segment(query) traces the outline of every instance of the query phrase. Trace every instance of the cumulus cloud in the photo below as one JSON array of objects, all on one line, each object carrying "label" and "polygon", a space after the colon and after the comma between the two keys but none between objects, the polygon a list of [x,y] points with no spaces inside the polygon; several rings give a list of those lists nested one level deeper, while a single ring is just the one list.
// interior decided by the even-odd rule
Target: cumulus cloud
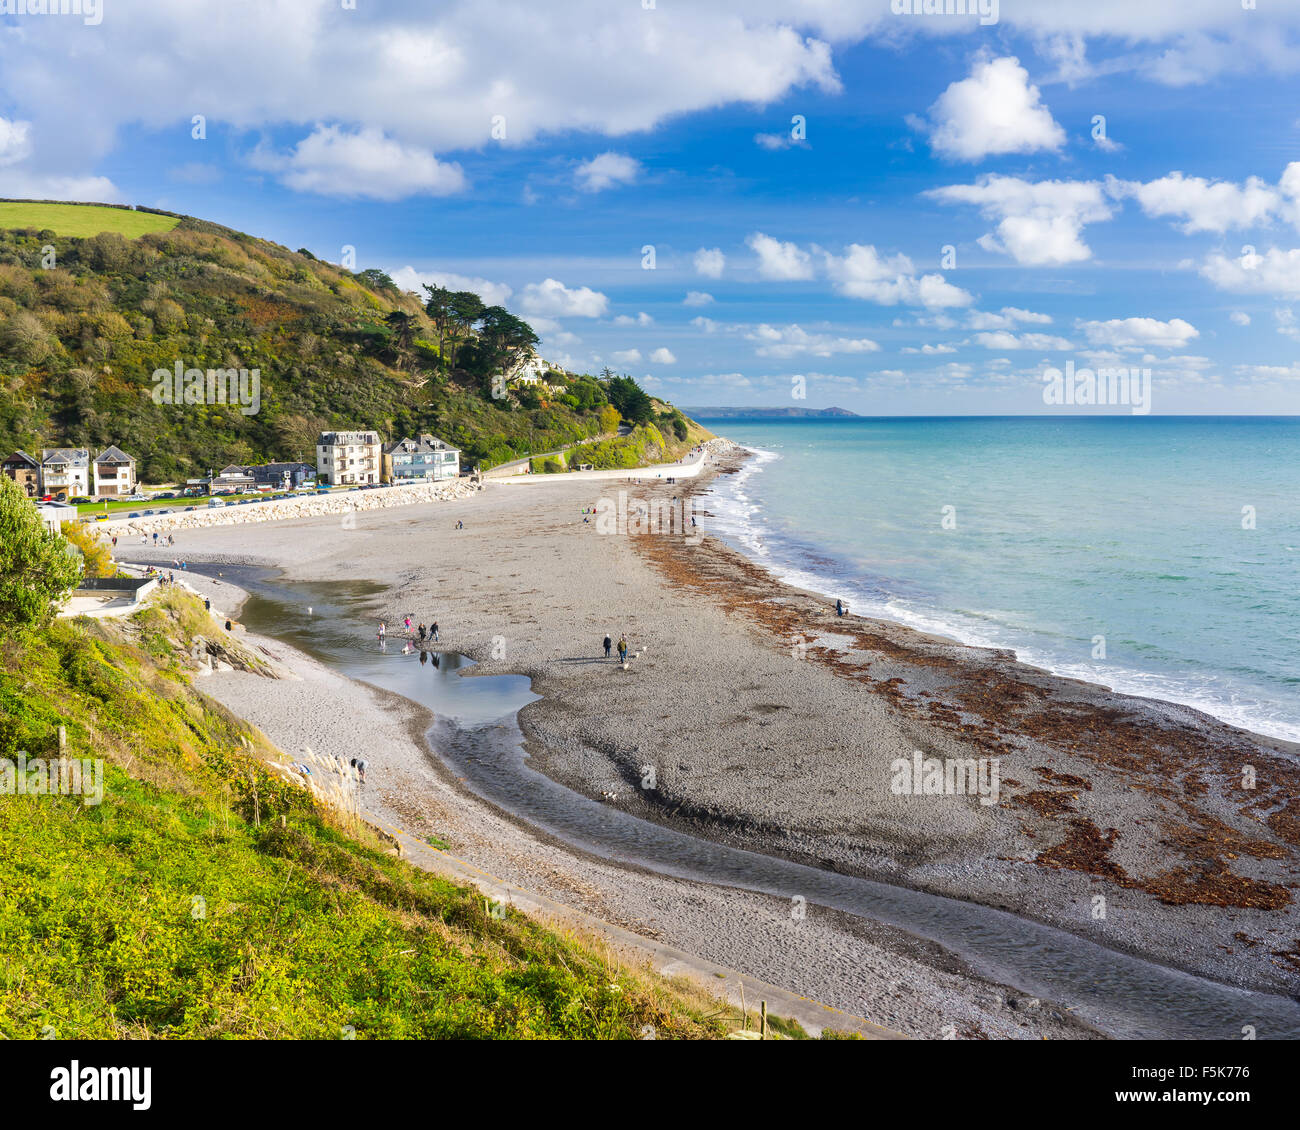
[{"label": "cumulus cloud", "polygon": [[695,254],[693,258],[694,267],[697,273],[705,277],[714,278],[720,278],[725,268],[726,258],[723,252],[719,248],[707,249],[701,248]]},{"label": "cumulus cloud", "polygon": [[28,157],[31,153],[30,132],[31,123],[26,121],[18,121],[0,117],[0,166],[11,165]]},{"label": "cumulus cloud", "polygon": [[928,195],[946,203],[966,204],[978,207],[985,218],[997,221],[996,233],[984,234],[978,242],[987,250],[1006,253],[1024,265],[1055,265],[1088,260],[1093,252],[1081,239],[1084,225],[1110,219],[1113,213],[1098,182],[1048,181],[1033,182],[1001,175],[986,175],[971,185],[954,185],[928,191]]},{"label": "cumulus cloud", "polygon": [[1300,249],[1286,250],[1271,248],[1262,255],[1252,250],[1233,258],[1218,253],[1210,254],[1199,273],[1220,289],[1234,292],[1268,294],[1296,298],[1300,298]]},{"label": "cumulus cloud", "polygon": [[468,185],[459,164],[439,162],[431,152],[417,146],[403,145],[373,127],[349,133],[336,126],[319,126],[286,154],[260,146],[249,156],[253,166],[272,173],[285,185],[294,190],[329,196],[393,201],[415,195],[448,195],[463,191]]},{"label": "cumulus cloud", "polygon": [[792,242],[783,242],[756,231],[747,238],[746,243],[758,256],[758,270],[761,278],[777,280],[806,280],[814,277],[811,256]]},{"label": "cumulus cloud", "polygon": [[1048,315],[1013,307],[1003,307],[999,313],[972,311],[968,314],[966,323],[969,328],[975,330],[993,330],[1010,329],[1020,324],[1051,324],[1052,318]]},{"label": "cumulus cloud", "polygon": [[627,315],[620,315],[614,318],[614,324],[621,327],[634,326],[647,326],[653,323],[654,318],[645,312],[640,312],[634,317]]},{"label": "cumulus cloud", "polygon": [[827,270],[839,293],[849,297],[859,298],[885,305],[903,304],[939,308],[969,305],[974,299],[968,292],[947,282],[941,274],[931,274],[915,277],[913,262],[905,255],[883,256],[871,245],[851,244],[842,257],[824,253]]},{"label": "cumulus cloud", "polygon": [[1147,317],[1133,317],[1125,319],[1114,319],[1106,321],[1083,321],[1077,324],[1092,345],[1123,349],[1182,349],[1191,341],[1199,337],[1199,331],[1183,319],[1175,318],[1167,322]]},{"label": "cumulus cloud", "polygon": [[575,183],[581,191],[593,193],[618,185],[627,185],[635,182],[641,170],[639,162],[627,155],[609,151],[580,164],[575,171]]},{"label": "cumulus cloud", "polygon": [[1230,315],[1230,319],[1235,325],[1242,326],[1249,326],[1251,323],[1251,318],[1249,314],[1241,311],[1233,311]]},{"label": "cumulus cloud", "polygon": [[639,350],[634,348],[626,350],[614,352],[611,356],[612,360],[621,365],[628,365],[641,362],[642,356]]},{"label": "cumulus cloud", "polygon": [[747,339],[757,343],[756,354],[763,357],[786,358],[801,354],[808,354],[823,357],[839,354],[874,352],[880,348],[876,342],[865,338],[852,339],[822,334],[811,334],[795,323],[779,327],[764,323],[746,335]]},{"label": "cumulus cloud", "polygon": [[1014,56],[976,62],[970,77],[951,84],[929,110],[929,123],[917,123],[927,130],[931,146],[941,156],[958,161],[977,161],[990,155],[1059,150],[1066,140],[1065,132],[1041,101],[1039,89],[1030,83],[1027,71]]},{"label": "cumulus cloud", "polygon": [[569,288],[556,279],[548,278],[542,282],[527,285],[521,293],[521,307],[525,313],[556,317],[572,316],[593,318],[603,316],[608,308],[607,296],[588,287]]},{"label": "cumulus cloud", "polygon": [[683,305],[691,307],[700,307],[708,305],[714,302],[713,296],[706,292],[692,290],[688,292],[686,296],[683,300]]},{"label": "cumulus cloud", "polygon": [[412,266],[408,265],[389,273],[396,285],[402,290],[414,293],[424,301],[427,297],[423,289],[425,285],[443,287],[452,291],[468,291],[478,294],[487,305],[506,305],[513,292],[508,285],[481,278],[434,270],[421,272]]},{"label": "cumulus cloud", "polygon": [[671,365],[676,363],[677,359],[673,353],[664,346],[653,351],[650,356],[650,361],[657,364]]},{"label": "cumulus cloud", "polygon": [[974,336],[975,343],[987,349],[1001,351],[1018,350],[1057,351],[1073,349],[1072,343],[1062,337],[1037,333],[1016,334],[1008,331],[977,332]]},{"label": "cumulus cloud", "polygon": [[1222,181],[1212,182],[1200,177],[1187,177],[1179,170],[1146,184],[1107,177],[1107,191],[1117,199],[1128,197],[1136,199],[1146,215],[1156,217],[1172,216],[1182,221],[1180,227],[1184,233],[1207,232],[1222,233],[1231,228],[1246,228],[1269,220],[1281,206],[1282,200],[1279,192],[1260,178],[1251,176],[1243,185]]}]

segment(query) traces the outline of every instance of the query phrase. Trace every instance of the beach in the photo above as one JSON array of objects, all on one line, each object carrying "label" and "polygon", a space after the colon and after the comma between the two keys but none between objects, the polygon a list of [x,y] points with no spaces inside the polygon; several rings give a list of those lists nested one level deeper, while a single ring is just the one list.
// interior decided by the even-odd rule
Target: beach
[{"label": "beach", "polygon": [[[392,640],[404,616],[441,626],[441,647],[474,658],[476,675],[523,674],[541,697],[518,713],[531,767],[599,803],[718,844],[1003,910],[1107,947],[1241,988],[1293,995],[1300,984],[1295,886],[1300,772],[1294,747],[1229,727],[1189,708],[1124,696],[1017,664],[1009,654],[967,647],[887,622],[837,616],[827,598],[787,587],[716,538],[680,528],[638,536],[602,532],[588,510],[619,495],[679,505],[688,490],[707,516],[709,480],[744,460],[740,451],[688,483],[602,481],[489,484],[471,497],[357,514],[184,531],[173,550],[126,547],[126,559],[258,565],[278,569],[287,581],[373,581],[365,606],[374,625],[385,618]],[[261,728],[280,748],[344,754],[362,741],[371,765],[367,800],[415,834],[437,836],[476,865],[605,919],[916,1037],[960,1033],[1032,1038],[1091,1034],[1058,1000],[1029,1006],[1024,994],[981,976],[957,955],[908,931],[816,905],[794,918],[787,898],[671,877],[577,851],[474,796],[424,744],[430,719],[411,703],[347,679],[278,642],[264,644],[294,676],[267,695],[265,678],[234,672],[205,677],[202,689]],[[925,759],[997,762],[998,799],[897,791],[898,766],[920,752]],[[628,670],[602,656],[605,634],[630,643]]]}]

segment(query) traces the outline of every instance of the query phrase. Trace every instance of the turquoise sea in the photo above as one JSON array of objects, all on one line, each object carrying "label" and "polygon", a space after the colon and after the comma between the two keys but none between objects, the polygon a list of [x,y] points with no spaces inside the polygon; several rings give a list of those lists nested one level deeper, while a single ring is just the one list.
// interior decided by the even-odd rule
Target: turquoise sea
[{"label": "turquoise sea", "polygon": [[701,421],[712,430],[757,451],[741,473],[718,481],[705,502],[707,526],[793,584],[850,600],[854,612],[888,618],[970,643],[1014,649],[1021,660],[1130,693],[1189,704],[1227,721],[1278,737],[1300,739],[1300,418],[1095,417],[925,418]]}]

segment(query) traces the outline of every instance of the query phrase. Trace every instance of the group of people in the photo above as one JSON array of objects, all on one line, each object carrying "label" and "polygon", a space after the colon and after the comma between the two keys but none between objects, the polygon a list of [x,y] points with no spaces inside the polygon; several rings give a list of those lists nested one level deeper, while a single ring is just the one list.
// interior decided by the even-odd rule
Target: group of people
[{"label": "group of people", "polygon": [[[416,640],[418,631],[418,638],[421,643],[428,642],[440,642],[439,625],[436,620],[427,628],[422,622],[414,631],[412,625],[412,619],[408,614],[403,621],[408,640]],[[378,630],[378,639],[382,642],[386,640],[387,629],[385,621],[381,621]]]},{"label": "group of people", "polygon": [[[626,639],[625,635],[621,635],[617,645],[619,660],[620,663],[626,663],[629,645]],[[605,658],[610,658],[613,645],[611,637],[607,635],[603,641],[603,645]]]}]

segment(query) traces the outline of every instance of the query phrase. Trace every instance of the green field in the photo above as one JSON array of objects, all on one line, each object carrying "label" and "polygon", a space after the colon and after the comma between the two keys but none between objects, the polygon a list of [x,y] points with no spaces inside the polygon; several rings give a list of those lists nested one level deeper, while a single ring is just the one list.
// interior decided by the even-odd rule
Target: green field
[{"label": "green field", "polygon": [[179,222],[179,218],[104,206],[29,202],[0,202],[0,228],[13,229],[53,230],[58,236],[86,238],[105,232],[115,232],[131,239],[149,233],[171,231]]}]

